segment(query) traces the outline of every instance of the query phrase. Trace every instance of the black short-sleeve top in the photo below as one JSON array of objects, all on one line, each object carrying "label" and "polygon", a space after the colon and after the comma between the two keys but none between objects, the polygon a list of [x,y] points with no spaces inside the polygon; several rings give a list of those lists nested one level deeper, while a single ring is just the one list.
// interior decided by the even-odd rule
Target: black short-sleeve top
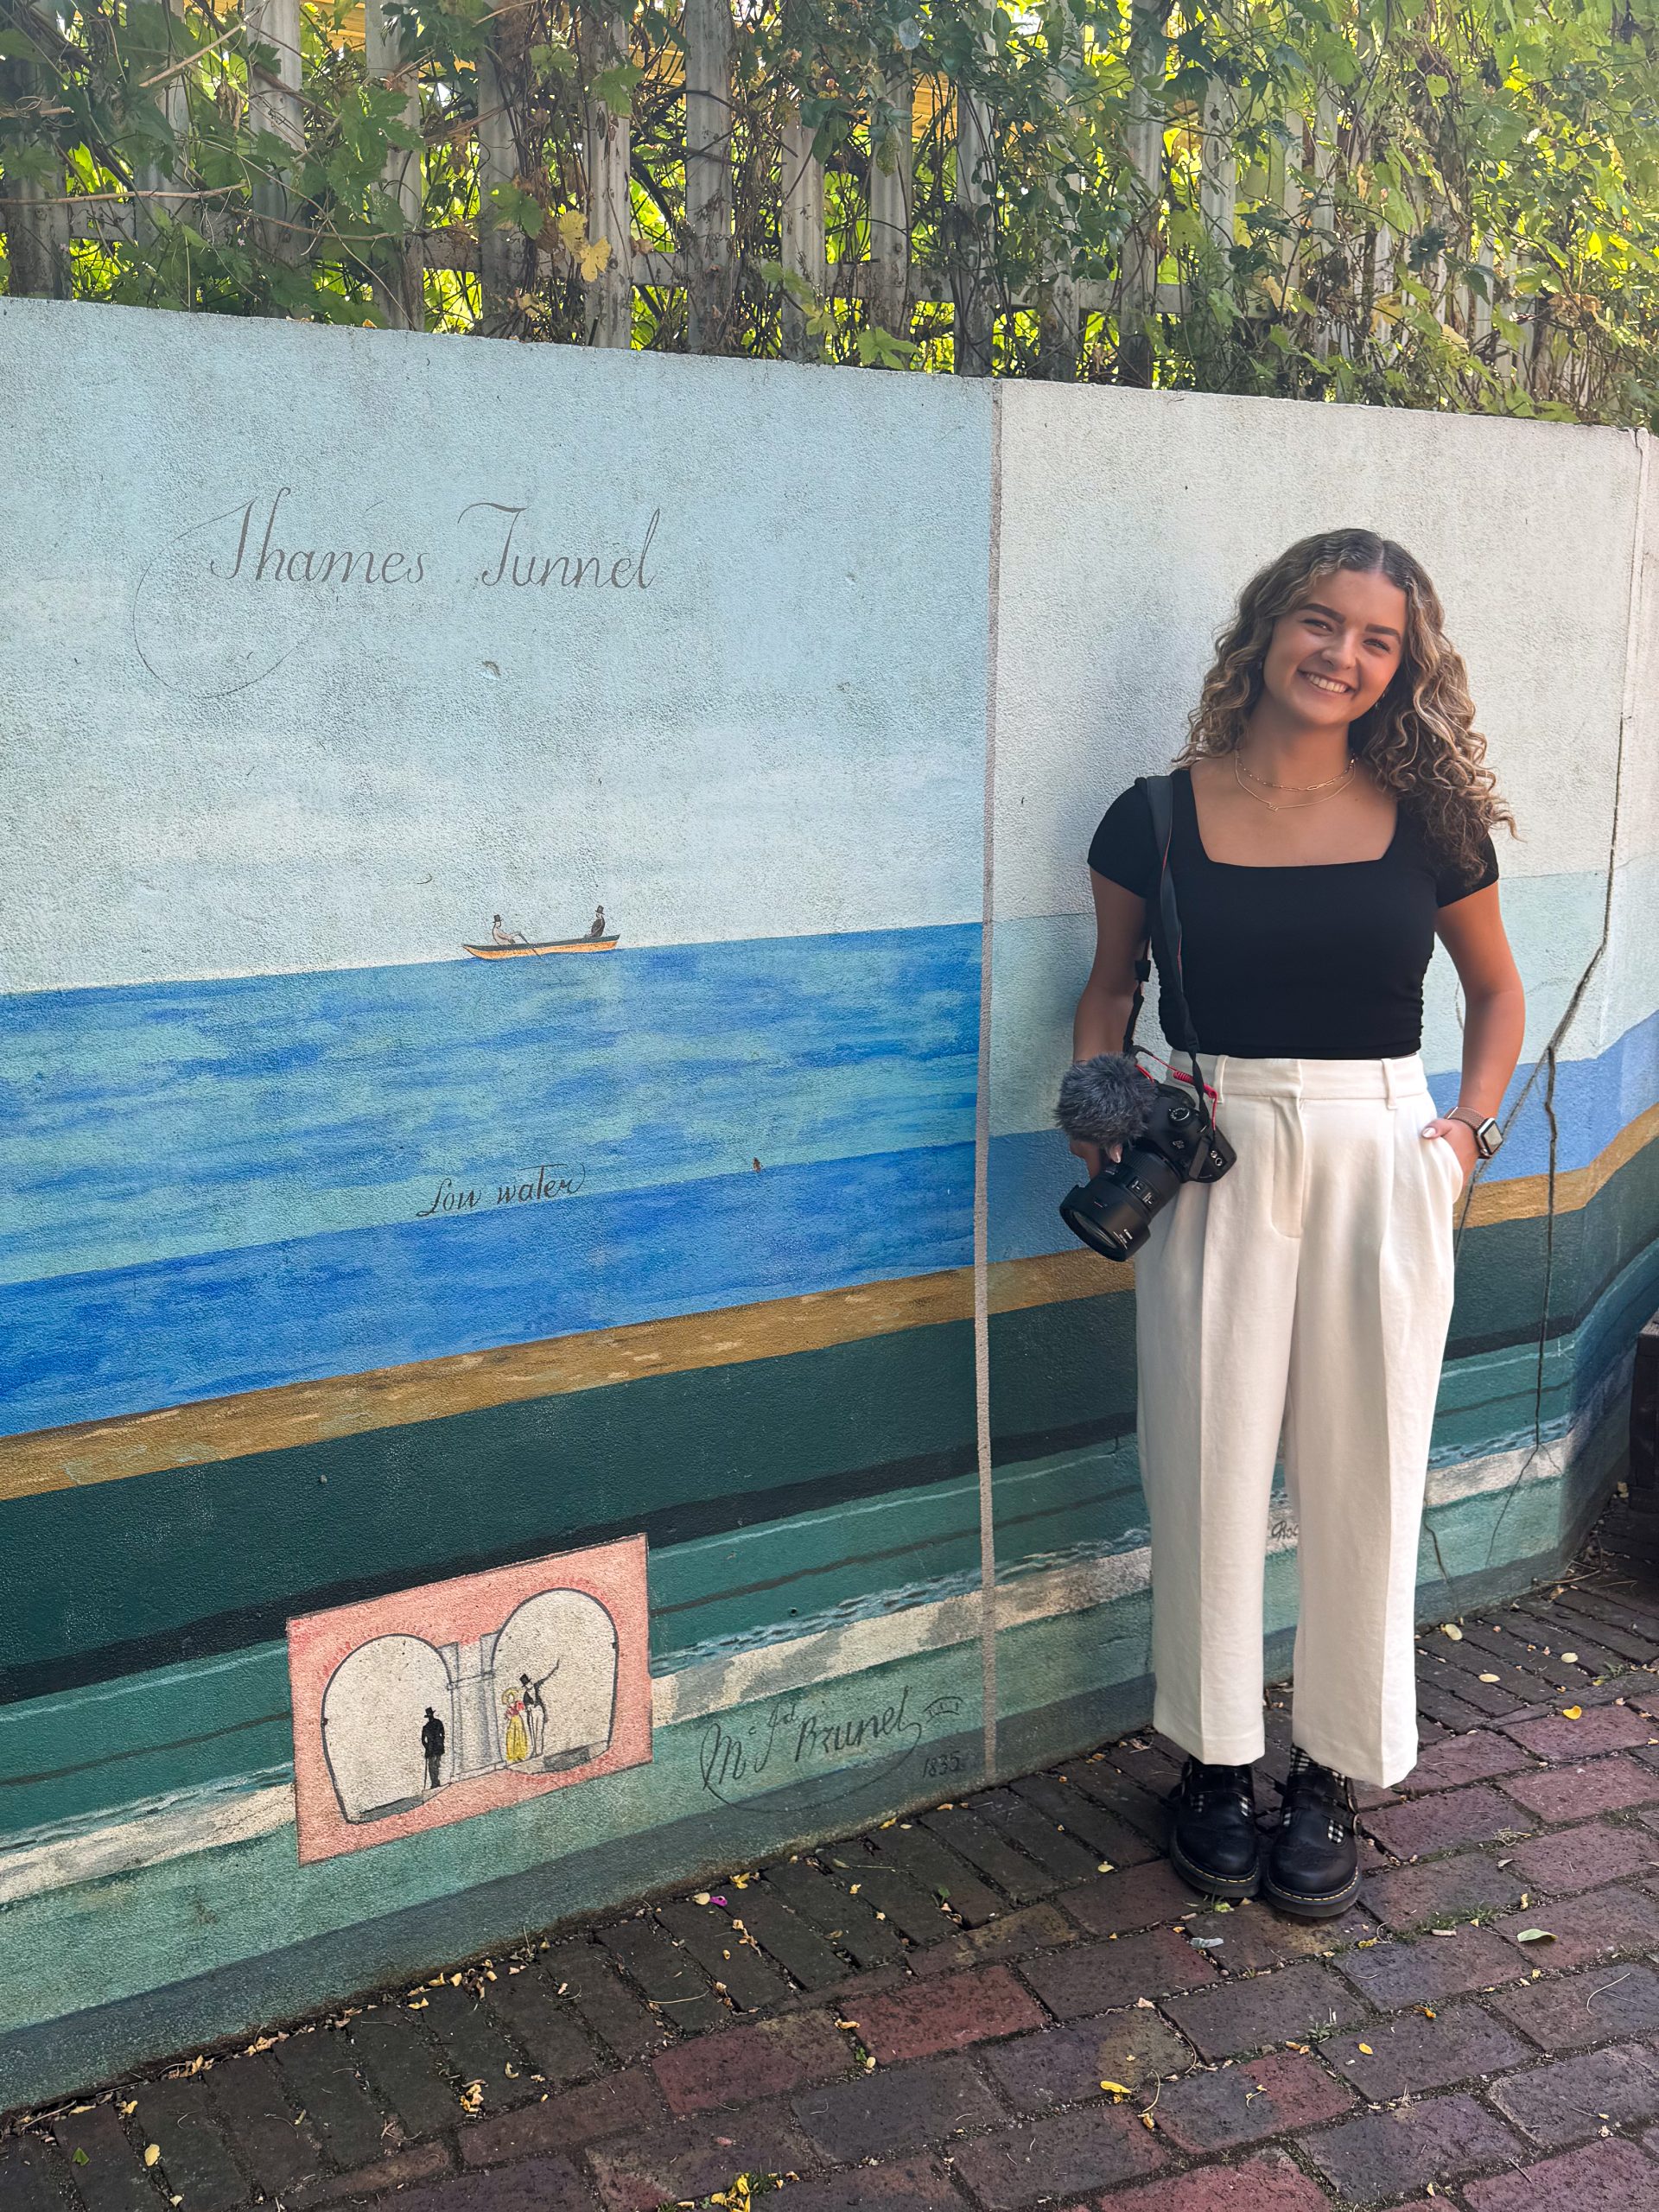
[{"label": "black short-sleeve top", "polygon": [[[1204,1051],[1249,1058],[1366,1058],[1408,1057],[1421,1047],[1424,977],[1433,950],[1437,912],[1497,880],[1497,861],[1489,836],[1476,875],[1463,878],[1435,860],[1410,809],[1399,806],[1394,836],[1385,854],[1374,861],[1265,867],[1216,862],[1203,847],[1189,772],[1175,770],[1170,863],[1181,918],[1184,981],[1192,1027]],[[1088,858],[1094,871],[1148,900],[1155,892],[1159,862],[1144,789],[1135,785],[1114,801],[1094,835]]]}]

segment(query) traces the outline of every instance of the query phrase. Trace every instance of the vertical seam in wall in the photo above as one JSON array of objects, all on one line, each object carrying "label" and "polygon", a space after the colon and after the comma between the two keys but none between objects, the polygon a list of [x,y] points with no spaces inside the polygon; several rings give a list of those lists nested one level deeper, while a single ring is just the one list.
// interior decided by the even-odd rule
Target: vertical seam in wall
[{"label": "vertical seam in wall", "polygon": [[976,1082],[973,1244],[975,1376],[981,1564],[980,1626],[982,1685],[983,1766],[988,1783],[996,1772],[998,1723],[996,1567],[989,1393],[988,1298],[988,1192],[994,902],[995,760],[1001,475],[1000,388],[994,382],[990,389],[989,510],[980,1006]]}]

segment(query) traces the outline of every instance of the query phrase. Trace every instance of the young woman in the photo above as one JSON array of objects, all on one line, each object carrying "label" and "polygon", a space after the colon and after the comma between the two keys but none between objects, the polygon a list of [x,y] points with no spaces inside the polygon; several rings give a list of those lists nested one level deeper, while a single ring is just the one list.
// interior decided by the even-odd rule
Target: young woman
[{"label": "young woman", "polygon": [[[1175,772],[1170,864],[1181,912],[1184,987],[1217,1124],[1237,1162],[1214,1184],[1182,1185],[1135,1262],[1140,1453],[1153,1537],[1154,1726],[1188,1753],[1174,1798],[1171,1857],[1185,1878],[1224,1898],[1264,1892],[1282,1909],[1314,1918],[1341,1912],[1358,1893],[1353,1780],[1388,1785],[1417,1758],[1413,1628],[1427,1449],[1452,1298],[1453,1204],[1478,1163],[1502,1141],[1494,1117],[1522,1049],[1524,997],[1501,919],[1491,828],[1513,822],[1484,764],[1462,660],[1446,637],[1436,590],[1401,545],[1349,529],[1303,538],[1251,580],[1221,639]],[[1078,1059],[1121,1048],[1159,868],[1147,799],[1137,786],[1113,802],[1090,848],[1098,947],[1073,1028]],[[1262,1753],[1263,1586],[1270,1484],[1281,1440],[1300,1539],[1292,1760],[1276,1827],[1259,1854],[1251,1764]],[[1460,1090],[1450,1113],[1436,1115],[1420,1055],[1423,978],[1437,935],[1456,964],[1465,1006]],[[1092,1174],[1100,1155],[1074,1142]]]}]

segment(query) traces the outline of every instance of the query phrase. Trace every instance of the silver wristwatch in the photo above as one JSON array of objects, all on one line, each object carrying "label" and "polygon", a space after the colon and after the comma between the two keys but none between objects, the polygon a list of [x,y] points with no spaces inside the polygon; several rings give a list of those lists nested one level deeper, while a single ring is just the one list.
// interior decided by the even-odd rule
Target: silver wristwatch
[{"label": "silver wristwatch", "polygon": [[1478,1152],[1482,1160],[1489,1160],[1496,1154],[1504,1141],[1503,1133],[1496,1119],[1489,1116],[1477,1122],[1466,1115],[1454,1110],[1446,1118],[1460,1120],[1474,1135]]}]

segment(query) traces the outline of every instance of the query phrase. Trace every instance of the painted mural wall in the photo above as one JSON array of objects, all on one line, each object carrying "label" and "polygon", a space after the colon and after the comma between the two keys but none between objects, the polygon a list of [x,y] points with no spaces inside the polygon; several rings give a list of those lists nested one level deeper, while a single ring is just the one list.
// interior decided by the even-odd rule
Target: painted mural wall
[{"label": "painted mural wall", "polygon": [[[1421,1576],[1425,1612],[1548,1570],[1613,1478],[1630,1338],[1658,1300],[1659,563],[1639,442],[1610,433],[1176,397],[843,374],[0,302],[0,391],[30,442],[0,516],[0,691],[10,745],[0,902],[0,2108],[334,1999],[537,1926],[966,1788],[1147,1713],[1146,1543],[1133,1448],[1131,1280],[1068,1242],[1053,1207],[1071,1173],[1048,1115],[1087,953],[1085,847],[1108,798],[1172,752],[1208,639],[1248,568],[1302,530],[1357,516],[1414,543],[1439,575],[1526,839],[1500,853],[1534,1018],[1514,1134],[1469,1207]],[[975,1274],[988,1293],[991,1459],[976,1447]],[[1436,973],[1427,1057],[1444,1089],[1458,1055],[1450,975]],[[1275,1654],[1294,1607],[1294,1529],[1283,1522],[1271,1584]]]}]

